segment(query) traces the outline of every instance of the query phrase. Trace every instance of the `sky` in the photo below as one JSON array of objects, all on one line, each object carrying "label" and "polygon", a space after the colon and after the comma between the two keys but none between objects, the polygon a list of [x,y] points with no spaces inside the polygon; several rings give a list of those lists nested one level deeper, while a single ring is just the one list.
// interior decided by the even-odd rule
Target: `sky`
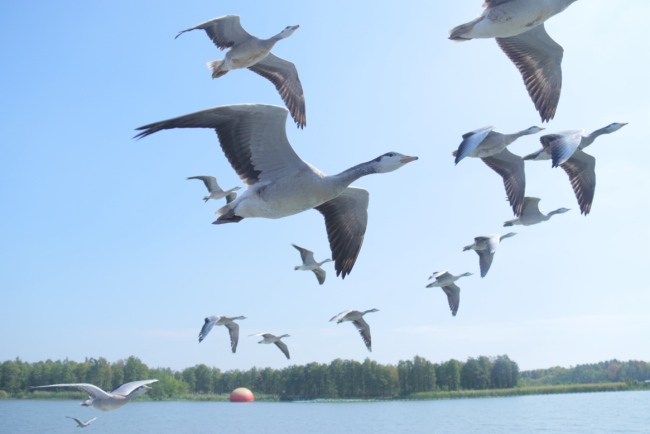
[{"label": "sky", "polygon": [[[649,45],[645,21],[650,12],[648,0],[578,1],[545,24],[549,35],[564,47],[562,94],[555,119],[542,125],[517,70],[492,40],[448,41],[448,29],[476,18],[482,11],[480,0],[440,2],[304,1],[118,1],[6,2],[0,14],[0,43],[2,47],[0,140],[0,361],[19,357],[26,362],[104,357],[112,362],[134,355],[151,367],[183,368],[203,363],[223,370],[328,363],[337,358],[393,364],[419,355],[433,362],[506,354],[524,370],[623,359],[650,360],[650,289],[646,275],[650,232],[648,124],[650,120]],[[323,219],[316,210],[277,220],[247,219],[237,224],[212,226],[218,202],[204,203],[205,187],[188,176],[215,175],[224,189],[243,185],[224,157],[212,130],[167,130],[138,141],[132,139],[139,126],[215,106],[244,103],[283,104],[272,83],[249,71],[239,70],[213,81],[204,63],[224,56],[201,31],[188,32],[175,40],[176,32],[225,14],[240,14],[243,27],[253,35],[269,38],[289,25],[301,25],[291,37],[278,43],[272,52],[297,66],[306,97],[307,127],[299,131],[289,119],[286,134],[299,156],[331,175],[392,150],[420,158],[395,172],[365,177],[352,184],[370,190],[369,219],[365,240],[353,271],[344,280],[336,277],[332,263],[326,264],[327,281],[320,287],[312,273],[293,269],[301,260],[292,243],[311,249],[318,260],[331,257]],[[600,137],[587,151],[596,158],[597,186],[591,214],[582,217],[566,174],[548,162],[526,162],[527,196],[540,197],[543,211],[566,207],[572,210],[537,226],[502,228],[513,216],[500,177],[479,160],[468,157],[455,167],[452,155],[464,133],[490,124],[506,134],[536,125],[547,128],[542,134],[523,137],[508,148],[521,156],[539,149],[539,135],[570,129],[595,130],[614,122],[630,123],[616,133]],[[504,234],[512,229],[519,234],[502,242],[488,276],[479,278],[477,254],[461,250],[481,234]],[[457,317],[452,317],[442,289],[425,287],[433,270],[475,274],[459,281],[461,300]],[[238,353],[231,354],[226,328],[217,326],[200,345],[197,336],[207,315],[242,315]],[[365,316],[373,334],[370,354],[351,324],[327,322],[344,309],[380,309]],[[256,345],[258,332],[288,333],[289,361],[274,346]]]}]

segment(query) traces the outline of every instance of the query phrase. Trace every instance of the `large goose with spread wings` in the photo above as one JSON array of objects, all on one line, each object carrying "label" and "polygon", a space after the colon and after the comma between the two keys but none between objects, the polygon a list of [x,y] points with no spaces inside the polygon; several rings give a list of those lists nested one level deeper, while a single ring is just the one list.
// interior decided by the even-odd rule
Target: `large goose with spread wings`
[{"label": "large goose with spread wings", "polygon": [[231,165],[248,188],[243,194],[217,211],[219,218],[213,224],[236,223],[245,218],[258,217],[276,219],[296,214],[311,209],[316,209],[323,214],[336,271],[343,279],[352,270],[363,241],[367,225],[368,191],[357,187],[349,187],[351,183],[363,176],[393,171],[418,158],[393,152],[386,153],[370,161],[359,164],[335,175],[328,176],[300,158],[295,152],[288,141],[285,128],[288,112],[284,107],[256,104],[244,104],[216,107],[140,127],[141,132],[135,138],[141,138],[161,130],[179,128],[210,128],[216,131],[223,151]]}]

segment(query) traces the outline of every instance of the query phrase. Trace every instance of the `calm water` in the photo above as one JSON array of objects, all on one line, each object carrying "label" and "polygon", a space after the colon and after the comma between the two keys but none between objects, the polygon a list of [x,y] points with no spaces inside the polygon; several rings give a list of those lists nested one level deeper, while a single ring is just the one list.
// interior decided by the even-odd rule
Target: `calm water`
[{"label": "calm water", "polygon": [[[269,434],[355,432],[355,434],[394,433],[424,434],[439,433],[509,433],[608,433],[650,433],[650,392],[609,392],[599,393],[428,401],[406,401],[359,403],[239,403],[167,402],[133,402],[117,410],[106,413],[83,407],[72,401],[0,401],[0,434],[118,433],[122,434],[211,433],[262,433]],[[97,420],[83,431],[79,431],[75,422],[63,416],[72,416],[85,420],[98,416]]]}]

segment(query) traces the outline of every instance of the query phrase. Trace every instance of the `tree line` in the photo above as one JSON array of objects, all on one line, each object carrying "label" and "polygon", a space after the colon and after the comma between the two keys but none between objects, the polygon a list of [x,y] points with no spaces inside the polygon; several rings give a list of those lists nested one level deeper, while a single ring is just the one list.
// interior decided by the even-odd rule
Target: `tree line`
[{"label": "tree line", "polygon": [[569,368],[557,367],[524,371],[520,374],[523,385],[551,385],[574,384],[588,384],[610,382],[628,382],[637,381],[642,382],[650,380],[650,363],[635,360],[622,362],[615,359],[613,360],[590,364],[584,364]]},{"label": "tree line", "polygon": [[515,387],[519,379],[519,369],[516,363],[504,355],[493,358],[482,356],[462,362],[453,359],[443,363],[433,363],[417,355],[411,360],[400,360],[397,365],[383,365],[369,359],[362,361],[336,359],[328,364],[310,363],[306,365],[294,365],[279,370],[270,368],[252,368],[248,370],[231,370],[223,372],[219,369],[201,364],[177,372],[167,368],[150,368],[134,356],[112,363],[103,358],[88,358],[83,362],[63,360],[29,363],[16,359],[3,362],[0,366],[0,390],[12,396],[21,396],[32,386],[62,383],[91,383],[105,390],[112,390],[127,382],[152,378],[159,380],[147,395],[152,399],[170,398],[190,394],[220,394],[229,393],[237,387],[247,387],[256,393],[274,395],[286,400],[323,398],[340,399],[365,398],[383,398],[403,396],[418,392],[445,391],[469,389],[508,388]]}]

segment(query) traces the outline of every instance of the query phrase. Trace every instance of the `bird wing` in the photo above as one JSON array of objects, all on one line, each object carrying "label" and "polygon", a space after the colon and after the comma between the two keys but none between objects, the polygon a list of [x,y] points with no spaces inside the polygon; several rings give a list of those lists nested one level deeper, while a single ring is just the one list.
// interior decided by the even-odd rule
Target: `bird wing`
[{"label": "bird wing", "polygon": [[481,277],[485,277],[489,270],[491,266],[494,256],[494,252],[489,250],[481,250],[476,252],[479,257],[480,273]]},{"label": "bird wing", "polygon": [[363,341],[367,348],[370,352],[372,351],[371,346],[371,337],[369,325],[367,323],[362,317],[352,322],[354,325],[356,327],[360,334]]},{"label": "bird wing", "polygon": [[300,253],[303,264],[310,264],[315,262],[314,255],[313,257],[313,252],[307,249],[301,247],[294,244],[292,244],[293,247],[297,249]]},{"label": "bird wing", "polygon": [[540,137],[540,141],[547,153],[550,153],[552,161],[552,167],[556,167],[568,160],[579,147],[582,138],[585,130],[568,130],[557,133],[545,135]]},{"label": "bird wing", "polygon": [[575,194],[581,209],[581,213],[585,215],[589,214],[593,200],[595,192],[596,181],[595,166],[596,159],[583,151],[578,150],[565,162],[560,165],[568,175]]},{"label": "bird wing", "polygon": [[324,216],[332,257],[335,262],[336,276],[342,275],[342,279],[351,272],[361,248],[366,230],[368,216],[367,211],[369,200],[369,194],[367,190],[355,187],[348,187],[337,197],[314,208]]},{"label": "bird wing", "polygon": [[232,353],[235,353],[238,344],[239,332],[239,327],[237,323],[231,321],[226,323],[224,327],[228,328],[230,337]]},{"label": "bird wing", "polygon": [[195,176],[191,177],[188,177],[187,180],[194,179],[202,180],[206,187],[209,192],[215,192],[222,191],[222,190],[217,183],[217,181],[215,177],[211,176]]},{"label": "bird wing", "polygon": [[316,276],[319,283],[321,285],[325,282],[326,276],[326,271],[319,267],[312,270]]},{"label": "bird wing", "polygon": [[237,193],[236,192],[232,192],[227,195],[226,196],[226,202],[227,204],[232,202],[236,199],[237,195]]},{"label": "bird wing", "polygon": [[523,78],[525,86],[539,113],[543,122],[553,119],[559,101],[562,83],[561,61],[563,56],[563,50],[561,46],[551,39],[545,30],[543,23],[525,32],[518,35],[506,38],[496,38],[497,43],[502,50],[517,67]]},{"label": "bird wing", "polygon": [[279,340],[278,340],[273,343],[283,352],[287,359],[290,359],[290,356],[289,351],[287,345],[283,342]]},{"label": "bird wing", "polygon": [[142,138],[161,130],[179,128],[210,128],[216,131],[223,151],[231,165],[243,182],[250,186],[260,181],[271,181],[304,170],[313,170],[295,152],[288,141],[285,128],[288,111],[283,107],[259,104],[241,104],[239,105],[221,106],[154,123],[137,128],[143,131],[134,138]]},{"label": "bird wing", "polygon": [[92,418],[88,420],[83,424],[88,425],[91,423],[95,420],[97,419],[97,417],[93,417],[95,418]]},{"label": "bird wing", "polygon": [[64,417],[72,419],[75,421],[76,421],[79,426],[83,426],[84,425],[84,421],[83,423],[80,419],[74,417],[66,416]]},{"label": "bird wing", "polygon": [[206,317],[204,321],[205,321],[199,334],[199,342],[203,342],[201,341],[206,338],[209,332],[210,332],[218,318],[217,316],[209,316],[211,317]]},{"label": "bird wing", "polygon": [[538,215],[542,215],[539,209],[540,198],[532,197],[524,197],[524,200],[522,214],[529,216]]},{"label": "bird wing", "polygon": [[460,288],[456,284],[452,283],[449,285],[443,286],[442,289],[447,296],[450,309],[453,316],[455,316],[458,310],[459,304],[459,300]]},{"label": "bird wing", "polygon": [[94,385],[86,383],[70,383],[66,384],[59,384],[40,386],[31,387],[30,389],[50,388],[57,387],[74,387],[81,390],[85,392],[92,398],[100,398],[104,399],[113,397],[111,395],[98,387]]},{"label": "bird wing", "polygon": [[123,396],[125,397],[131,394],[135,390],[142,386],[150,384],[158,381],[156,378],[151,380],[143,380],[131,382],[122,385],[116,389],[111,392],[114,395]]},{"label": "bird wing", "polygon": [[330,322],[333,321],[339,322],[349,313],[353,311],[351,310],[346,310],[336,315],[329,320]]},{"label": "bird wing", "polygon": [[459,146],[456,153],[455,164],[457,164],[479,146],[487,136],[494,128],[494,126],[488,126],[467,133],[462,136],[463,140]]},{"label": "bird wing", "polygon": [[485,0],[484,4],[483,5],[484,8],[493,7],[499,6],[499,5],[511,2],[512,0]]},{"label": "bird wing", "polygon": [[302,87],[295,64],[269,53],[265,58],[248,68],[252,71],[271,81],[273,83],[290,112],[292,117],[299,128],[303,129],[306,125],[305,100]]},{"label": "bird wing", "polygon": [[233,47],[254,37],[244,30],[240,23],[240,17],[237,15],[227,15],[204,22],[193,27],[179,32],[175,38],[186,32],[199,29],[205,30],[208,36],[217,47],[221,50]]},{"label": "bird wing", "polygon": [[481,158],[482,161],[502,177],[507,196],[514,213],[517,217],[521,216],[523,206],[525,190],[525,179],[524,162],[522,158],[512,153],[506,149],[499,153],[489,157]]},{"label": "bird wing", "polygon": [[551,159],[550,155],[545,148],[544,148],[539,149],[539,150],[527,155],[523,157],[523,160],[529,160],[538,161]]}]

